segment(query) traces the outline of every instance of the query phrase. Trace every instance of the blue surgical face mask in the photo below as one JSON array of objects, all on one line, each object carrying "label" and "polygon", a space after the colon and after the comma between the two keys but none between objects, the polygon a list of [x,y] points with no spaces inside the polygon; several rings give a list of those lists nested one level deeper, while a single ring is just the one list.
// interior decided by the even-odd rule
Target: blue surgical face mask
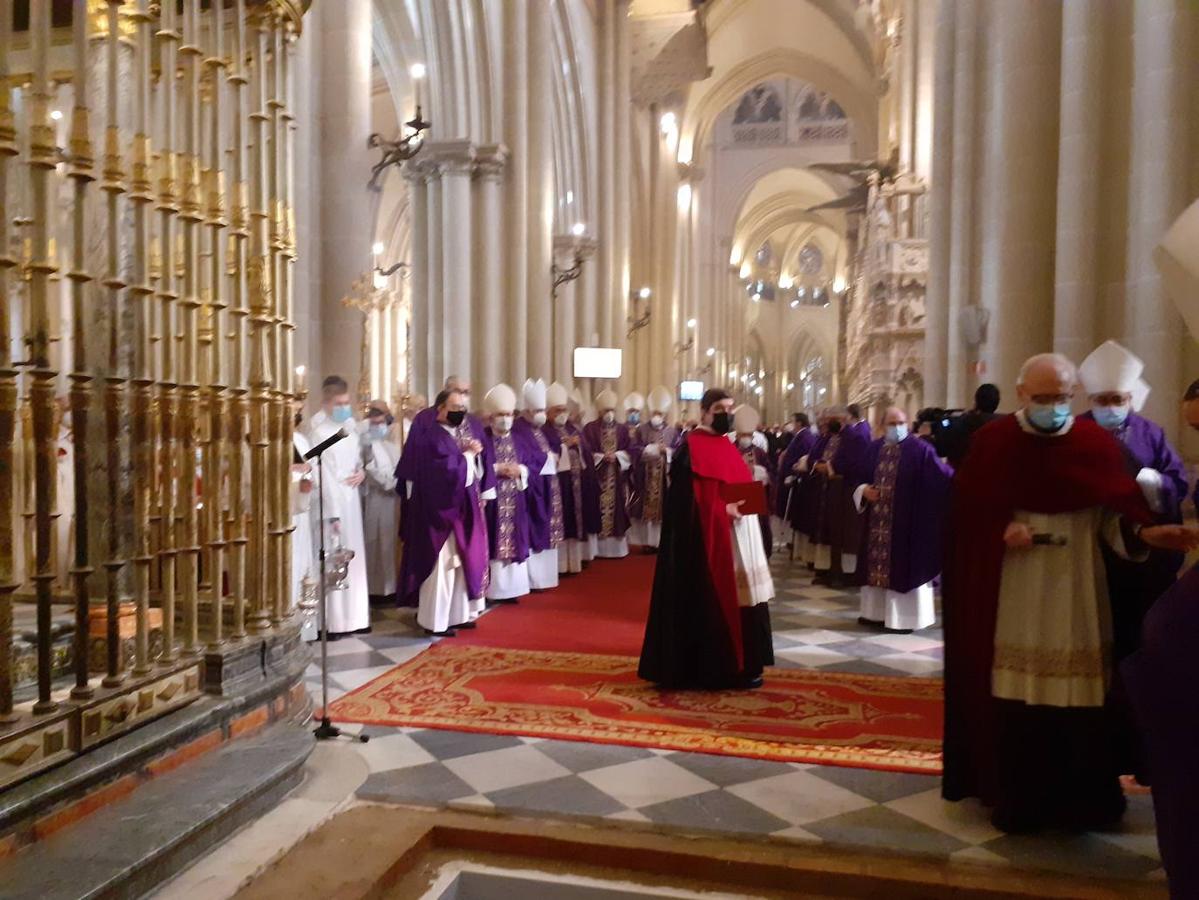
[{"label": "blue surgical face mask", "polygon": [[381,440],[387,437],[387,425],[379,423],[381,424],[372,424],[369,426],[368,433],[369,437],[373,440]]},{"label": "blue surgical face mask", "polygon": [[1130,411],[1126,403],[1118,406],[1108,406],[1096,405],[1091,408],[1095,421],[1102,427],[1108,430],[1114,430],[1120,427],[1125,423]]},{"label": "blue surgical face mask", "polygon": [[1070,403],[1046,404],[1038,404],[1030,403],[1027,408],[1027,418],[1037,429],[1047,432],[1053,432],[1060,429],[1070,417],[1071,412]]},{"label": "blue surgical face mask", "polygon": [[885,432],[885,441],[888,443],[897,443],[903,441],[909,435],[908,426],[905,424],[886,425]]},{"label": "blue surgical face mask", "polygon": [[640,413],[636,411],[630,411],[627,415],[627,423],[634,425],[639,424],[640,420]]},{"label": "blue surgical face mask", "polygon": [[352,417],[352,407],[348,404],[342,404],[334,406],[330,414],[330,418],[336,423],[343,423],[349,421]]}]

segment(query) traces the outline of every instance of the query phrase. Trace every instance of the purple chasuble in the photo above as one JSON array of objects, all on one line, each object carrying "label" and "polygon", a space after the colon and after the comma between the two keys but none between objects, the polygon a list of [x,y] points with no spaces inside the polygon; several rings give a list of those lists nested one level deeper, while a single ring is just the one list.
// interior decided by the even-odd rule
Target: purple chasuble
[{"label": "purple chasuble", "polygon": [[935,449],[927,442],[911,436],[894,444],[881,439],[872,442],[866,463],[874,471],[870,483],[880,491],[879,500],[867,506],[866,565],[858,569],[866,584],[905,593],[932,581],[941,570],[942,527],[953,471],[937,457]]},{"label": "purple chasuble", "polygon": [[[496,477],[496,498],[487,504],[487,518],[489,537],[490,559],[504,563],[517,563],[525,561],[529,554],[529,520],[525,492],[520,489],[519,478]],[[528,451],[521,452],[522,448],[511,434],[499,435],[489,429],[488,433],[494,446],[496,464],[512,463],[530,468],[534,461]]]},{"label": "purple chasuble", "polygon": [[[405,500],[402,519],[404,546],[397,594],[400,605],[415,605],[422,584],[432,572],[437,558],[450,534],[454,536],[462,562],[468,591],[472,599],[484,595],[488,565],[486,527],[480,500],[478,479],[466,487],[468,464],[457,437],[435,423],[409,435],[396,470],[397,490]],[[411,485],[411,496],[407,496],[406,485]]]},{"label": "purple chasuble", "polygon": [[525,445],[525,451],[537,462],[529,467],[529,480],[526,496],[530,522],[530,549],[536,554],[554,548],[564,540],[561,493],[556,474],[544,476],[540,474],[551,451],[549,444],[541,428],[534,425],[522,417],[518,417],[513,424],[512,434],[515,439]]},{"label": "purple chasuble", "polygon": [[[570,540],[585,540],[587,533],[584,522],[583,473],[585,466],[580,428],[569,422],[565,425],[547,424],[544,429],[549,445],[554,452],[560,454],[564,451],[568,454],[569,471],[561,471],[557,474],[562,501],[564,537]],[[578,441],[572,446],[566,443],[572,438]]]},{"label": "purple chasuble", "polygon": [[668,480],[667,454],[663,451],[655,455],[645,453],[644,448],[657,443],[673,451],[678,447],[680,436],[678,430],[670,426],[656,428],[650,423],[641,424],[636,432],[637,458],[631,471],[635,490],[635,500],[630,504],[629,513],[632,518],[658,523],[662,521],[663,508]]},{"label": "purple chasuble", "polygon": [[608,425],[599,420],[586,424],[583,431],[585,450],[597,479],[600,517],[599,529],[596,533],[601,537],[623,537],[628,530],[629,520],[627,508],[628,492],[628,472],[622,471],[618,460],[607,462],[601,460],[596,464],[594,454],[614,454],[622,450],[633,457],[633,450],[627,426],[619,423]]}]

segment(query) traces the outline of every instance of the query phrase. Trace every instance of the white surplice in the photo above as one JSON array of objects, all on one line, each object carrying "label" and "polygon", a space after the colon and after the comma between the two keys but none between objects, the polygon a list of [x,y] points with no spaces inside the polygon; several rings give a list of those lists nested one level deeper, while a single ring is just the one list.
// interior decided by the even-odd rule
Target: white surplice
[{"label": "white surplice", "polygon": [[[301,484],[312,484],[312,491],[319,487],[315,479],[315,466],[311,475],[307,480],[299,473],[292,473],[290,492],[290,505],[293,530],[291,536],[291,601],[293,608],[300,599],[304,577],[309,577],[314,583],[318,578],[316,553],[314,549],[314,534],[313,493],[301,491]],[[293,432],[293,447],[301,459],[312,447],[304,433]]]},{"label": "white surplice", "polygon": [[[363,531],[361,498],[358,488],[346,484],[345,480],[362,468],[362,449],[355,421],[337,424],[323,410],[316,413],[309,425],[308,438],[314,447],[344,427],[348,436],[325,451],[322,456],[320,489],[324,507],[327,553],[333,548],[328,522],[339,519],[341,544],[355,553],[348,566],[347,586],[343,590],[328,591],[326,617],[328,631],[332,634],[346,633],[364,629],[370,626],[365,542]],[[319,518],[320,498],[313,498],[312,503]]]},{"label": "white surplice", "polygon": [[[1099,541],[1103,540],[1119,555],[1128,557],[1120,532],[1119,517],[1103,508],[1097,507],[1051,515],[1016,510],[1013,521],[1025,523],[1034,531],[1065,538],[1065,546],[1040,545],[1005,552],[1001,573],[992,670],[992,692],[995,697],[1054,707],[1096,707],[1104,705],[1111,674],[1110,651],[1112,629],[1104,564]],[[1043,437],[1050,440],[1071,430],[1072,418],[1057,432]],[[1027,422],[1022,411],[1016,417],[1024,430],[1039,434]]]},{"label": "white surplice", "polygon": [[363,525],[367,556],[367,574],[369,594],[373,596],[390,596],[395,594],[397,577],[397,551],[399,520],[399,498],[396,492],[395,471],[399,461],[400,448],[389,439],[369,441],[364,450],[366,480],[362,486],[363,500]]},{"label": "white surplice", "polygon": [[748,515],[732,521],[732,543],[739,605],[745,607],[767,602],[775,596],[772,577],[762,541],[761,527],[756,515]]}]

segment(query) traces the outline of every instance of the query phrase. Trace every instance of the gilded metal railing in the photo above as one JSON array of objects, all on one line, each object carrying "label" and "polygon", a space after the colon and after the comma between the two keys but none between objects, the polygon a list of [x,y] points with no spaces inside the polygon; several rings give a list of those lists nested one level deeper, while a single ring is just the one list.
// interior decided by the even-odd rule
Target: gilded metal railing
[{"label": "gilded metal railing", "polygon": [[[13,34],[13,0],[0,0],[0,509],[0,787],[17,781],[198,697],[205,658],[290,624],[290,479],[293,379],[292,271],[296,254],[292,190],[291,59],[305,4],[300,0],[74,0],[70,42],[55,40],[49,2],[32,2],[28,33]],[[51,45],[69,43],[71,70],[51,72]],[[54,525],[64,515],[72,520],[71,546],[57,539]],[[70,411],[70,441],[60,438],[60,402]],[[73,484],[73,502],[55,496],[60,477]],[[18,328],[26,352],[13,359],[13,328]],[[70,552],[69,584],[55,577]],[[34,622],[30,642],[13,621]]]}]

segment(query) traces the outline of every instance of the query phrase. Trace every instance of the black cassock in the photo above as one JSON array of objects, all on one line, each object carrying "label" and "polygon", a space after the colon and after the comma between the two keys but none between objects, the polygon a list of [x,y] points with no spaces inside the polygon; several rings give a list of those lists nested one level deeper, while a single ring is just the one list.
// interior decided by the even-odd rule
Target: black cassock
[{"label": "black cassock", "polygon": [[[646,631],[638,671],[640,677],[666,688],[725,689],[739,687],[762,674],[763,667],[774,663],[768,604],[764,603],[738,608],[734,582],[730,597],[729,583],[718,585],[709,563],[710,530],[721,527],[728,529],[731,546],[731,527],[718,492],[721,480],[749,480],[744,462],[726,438],[718,436],[743,477],[725,479],[700,476],[693,471],[692,442],[697,441],[706,459],[714,451],[723,465],[728,465],[724,450],[713,442],[711,432],[692,432],[673,456]],[[718,571],[732,570],[731,548],[729,558],[717,561]],[[714,511],[718,502],[723,524]],[[734,627],[730,629],[730,616],[737,616]]]}]

